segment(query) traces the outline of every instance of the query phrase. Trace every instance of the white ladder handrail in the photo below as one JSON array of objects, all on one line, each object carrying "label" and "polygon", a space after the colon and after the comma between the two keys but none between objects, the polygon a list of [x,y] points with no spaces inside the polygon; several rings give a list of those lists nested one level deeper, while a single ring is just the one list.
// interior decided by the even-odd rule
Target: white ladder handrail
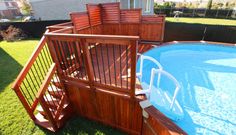
[{"label": "white ladder handrail", "polygon": [[178,93],[180,88],[180,84],[179,83],[174,76],[173,76],[169,73],[165,71],[162,69],[160,69],[152,68],[151,73],[149,88],[145,90],[137,91],[135,93],[136,95],[143,94],[147,94],[147,97],[149,100],[151,91],[153,88],[153,86],[155,74],[158,74],[158,80],[157,84],[159,88],[159,86],[161,74],[165,75],[166,76],[171,80],[173,81],[176,87],[174,93],[174,95],[171,101],[171,103],[169,109],[171,110],[173,108],[173,104],[174,104]]},{"label": "white ladder handrail", "polygon": [[[139,56],[140,56],[140,68],[138,73],[135,73],[137,74],[135,75],[140,77],[140,82],[142,82],[143,67],[143,62],[145,59],[148,60],[152,61],[154,63],[158,66],[158,68],[162,70],[163,68],[161,64],[155,59],[152,57],[143,55],[139,53],[136,54]],[[158,80],[159,78],[158,83],[159,85],[160,80],[160,76],[158,76]]]},{"label": "white ladder handrail", "polygon": [[[163,70],[152,68],[151,74],[151,78],[149,88],[151,94],[151,92],[153,85],[153,81],[156,73],[157,74],[158,72],[158,75],[162,74],[166,76],[171,80],[173,81],[176,87],[174,93],[173,97],[171,101],[170,107],[170,111],[173,107],[173,105],[175,101],[180,88],[180,84],[179,83],[174,76],[173,76],[169,73]],[[159,83],[158,86],[159,88]]]}]

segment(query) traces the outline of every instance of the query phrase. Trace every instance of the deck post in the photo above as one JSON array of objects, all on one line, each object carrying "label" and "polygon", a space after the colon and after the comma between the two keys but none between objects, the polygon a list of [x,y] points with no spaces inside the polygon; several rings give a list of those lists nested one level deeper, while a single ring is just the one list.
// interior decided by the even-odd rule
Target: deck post
[{"label": "deck post", "polygon": [[90,87],[93,88],[94,86],[94,75],[91,58],[89,54],[88,45],[88,44],[85,39],[81,39],[81,43],[83,52],[83,55],[82,53],[85,62],[86,68],[85,67],[88,76],[89,82]]},{"label": "deck post", "polygon": [[131,89],[130,93],[131,92],[130,94],[131,98],[135,98],[135,94],[136,80],[136,69],[137,53],[137,49],[138,41],[136,40],[132,41],[130,41],[131,49],[131,84],[130,91]]}]

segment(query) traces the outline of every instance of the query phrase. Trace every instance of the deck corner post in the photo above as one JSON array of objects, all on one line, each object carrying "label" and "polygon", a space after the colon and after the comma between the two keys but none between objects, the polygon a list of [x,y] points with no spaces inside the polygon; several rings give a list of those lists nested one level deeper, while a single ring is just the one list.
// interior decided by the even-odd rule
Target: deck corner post
[{"label": "deck corner post", "polygon": [[135,94],[136,80],[136,69],[137,53],[137,48],[138,40],[133,40],[135,41],[130,41],[131,49],[131,88],[130,86],[131,94],[131,98],[135,98]]},{"label": "deck corner post", "polygon": [[93,68],[91,58],[89,54],[88,41],[87,43],[85,38],[84,40],[82,37],[81,42],[83,52],[82,56],[83,54],[83,60],[84,58],[86,69],[85,67],[88,76],[89,82],[90,87],[93,88],[94,88],[94,79]]}]

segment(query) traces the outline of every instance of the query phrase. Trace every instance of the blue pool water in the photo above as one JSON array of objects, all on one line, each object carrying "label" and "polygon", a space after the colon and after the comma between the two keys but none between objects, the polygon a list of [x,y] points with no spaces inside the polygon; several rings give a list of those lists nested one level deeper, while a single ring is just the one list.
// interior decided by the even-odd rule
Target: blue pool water
[{"label": "blue pool water", "polygon": [[[160,62],[164,70],[172,74],[179,82],[181,86],[177,99],[184,112],[184,118],[178,121],[174,121],[176,124],[189,134],[193,134],[216,135],[220,134],[231,135],[236,135],[236,47],[229,47],[204,43],[179,43],[155,48],[143,54],[152,57]],[[151,61],[144,61],[143,75],[141,84],[144,89],[148,88],[147,83],[149,85],[151,69],[156,67]],[[173,95],[175,86],[166,78],[162,76],[160,84],[161,89],[166,90]],[[137,64],[137,71],[139,71],[140,59]]]}]

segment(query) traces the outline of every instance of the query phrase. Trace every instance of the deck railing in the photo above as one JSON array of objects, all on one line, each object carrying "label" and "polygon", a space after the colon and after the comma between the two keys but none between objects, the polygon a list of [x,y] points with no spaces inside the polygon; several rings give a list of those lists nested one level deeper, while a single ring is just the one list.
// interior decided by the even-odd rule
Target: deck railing
[{"label": "deck railing", "polygon": [[[62,108],[65,102],[66,98],[66,93],[61,89],[65,89],[63,83],[61,83],[59,75],[55,64],[52,59],[48,45],[44,36],[43,36],[39,42],[39,43],[29,60],[24,67],[18,76],[12,87],[12,88],[16,93],[30,117],[38,124],[47,128],[51,128],[50,130],[54,131],[59,127],[57,122],[62,111]],[[52,125],[48,127],[47,121],[43,123],[40,123],[41,117],[40,119],[38,111],[41,112],[48,121],[48,123]],[[60,95],[56,101],[54,95]],[[47,29],[46,33],[49,31]]]},{"label": "deck railing", "polygon": [[135,78],[136,58],[137,46],[139,37],[135,36],[96,35],[82,34],[70,34],[58,33],[52,32],[54,33],[46,33],[45,35],[52,51],[52,56],[55,62],[59,65],[58,69],[61,74],[67,79],[77,79],[77,81],[81,81],[86,83],[93,87],[97,87],[116,90],[134,96]]},{"label": "deck railing", "polygon": [[40,89],[44,79],[52,64],[53,63],[50,55],[48,47],[46,43],[45,37],[44,37],[40,40],[39,44],[30,59],[17,78],[12,88],[13,88],[22,102],[27,111],[32,119],[36,119],[35,118],[33,114],[34,111],[37,106],[38,102],[37,93],[38,95],[38,89]]}]

